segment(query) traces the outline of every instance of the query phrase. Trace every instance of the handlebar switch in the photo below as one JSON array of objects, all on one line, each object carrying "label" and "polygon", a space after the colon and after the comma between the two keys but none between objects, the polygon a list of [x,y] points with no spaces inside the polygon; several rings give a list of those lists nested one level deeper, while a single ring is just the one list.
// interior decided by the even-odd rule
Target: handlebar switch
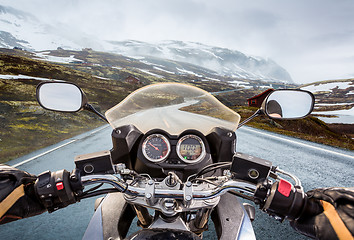
[{"label": "handlebar switch", "polygon": [[307,201],[307,197],[301,188],[296,188],[290,183],[285,180],[281,179],[280,181],[273,184],[267,187],[265,185],[259,184],[255,193],[255,199],[258,199],[259,204],[261,209],[271,215],[282,221],[286,218],[294,220],[300,217],[304,210],[306,206]]},{"label": "handlebar switch", "polygon": [[50,171],[46,171],[39,175],[36,181],[35,186],[35,187],[37,194],[44,205],[47,209],[51,208],[53,206],[53,202],[51,198],[54,196],[54,184],[51,180],[51,173]]},{"label": "handlebar switch", "polygon": [[42,203],[48,210],[48,212],[52,212],[60,208],[66,207],[68,205],[76,202],[75,196],[73,191],[72,191],[69,179],[69,172],[65,170],[54,172],[47,171],[39,175],[35,183],[35,190],[38,196]]}]

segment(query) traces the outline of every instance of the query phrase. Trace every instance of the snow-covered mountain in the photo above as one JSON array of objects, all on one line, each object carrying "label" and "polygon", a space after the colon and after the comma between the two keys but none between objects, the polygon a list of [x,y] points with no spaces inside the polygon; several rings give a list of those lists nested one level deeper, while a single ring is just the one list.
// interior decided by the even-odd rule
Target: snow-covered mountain
[{"label": "snow-covered mountain", "polygon": [[145,63],[157,65],[161,63],[161,59],[166,59],[193,64],[201,67],[219,75],[240,79],[269,81],[274,82],[283,82],[292,83],[292,79],[287,71],[272,60],[259,57],[249,56],[238,51],[224,48],[209,46],[199,43],[176,41],[166,41],[155,43],[149,43],[131,40],[127,41],[103,41],[93,36],[90,36],[75,30],[70,29],[70,26],[64,26],[59,24],[52,26],[42,22],[32,15],[28,13],[9,7],[0,6],[0,47],[7,48],[11,48],[16,47],[31,51],[50,50],[60,48],[66,49],[79,50],[83,48],[90,48],[102,51],[112,52],[136,58]]},{"label": "snow-covered mountain", "polygon": [[0,47],[7,48],[11,48],[16,47],[31,51],[38,50],[58,49],[58,47],[79,50],[85,47],[99,47],[99,44],[94,41],[91,41],[91,36],[88,36],[82,33],[77,33],[77,31],[72,31],[69,26],[64,26],[59,24],[55,26],[42,22],[29,13],[17,10],[11,7],[1,6],[0,4]]},{"label": "snow-covered mountain", "polygon": [[204,45],[204,44],[192,42],[172,41],[163,41],[155,43],[149,43],[138,41],[128,40],[130,41],[111,41],[111,46],[105,45],[108,47],[114,52],[124,55],[140,57],[145,57],[147,62],[154,62],[154,58],[170,59],[175,61],[186,62],[206,68],[214,71],[221,75],[243,79],[256,80],[283,81],[286,82],[293,82],[288,72],[273,61],[269,59],[265,59],[260,57],[248,56],[238,51],[217,47]]}]

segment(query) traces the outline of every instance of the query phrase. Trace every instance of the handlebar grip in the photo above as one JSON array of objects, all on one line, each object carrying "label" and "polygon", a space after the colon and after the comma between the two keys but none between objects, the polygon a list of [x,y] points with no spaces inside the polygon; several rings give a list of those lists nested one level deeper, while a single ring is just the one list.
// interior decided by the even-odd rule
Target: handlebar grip
[{"label": "handlebar grip", "polygon": [[260,204],[261,209],[270,214],[278,217],[282,220],[286,218],[291,220],[295,220],[303,216],[315,215],[323,211],[322,206],[317,202],[308,198],[308,196],[303,192],[302,188],[296,187],[295,188],[292,184],[282,179],[274,184],[265,186],[264,184],[260,184],[257,188],[255,195],[256,203]]},{"label": "handlebar grip", "polygon": [[304,207],[303,211],[300,216],[300,217],[313,216],[317,215],[323,212],[323,208],[319,202],[312,199],[309,199],[307,195],[306,196],[306,203]]}]

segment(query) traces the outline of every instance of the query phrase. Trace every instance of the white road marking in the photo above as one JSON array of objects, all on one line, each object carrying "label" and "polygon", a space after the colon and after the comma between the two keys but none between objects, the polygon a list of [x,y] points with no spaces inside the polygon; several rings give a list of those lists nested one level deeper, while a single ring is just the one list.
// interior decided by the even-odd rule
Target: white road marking
[{"label": "white road marking", "polygon": [[28,159],[16,164],[12,165],[12,167],[17,167],[31,161],[36,159],[40,157],[56,150],[72,143],[78,140],[79,139],[75,139],[73,140],[72,140],[66,143],[54,148],[40,154]]},{"label": "white road marking", "polygon": [[[24,164],[34,160],[49,153],[66,146],[80,139],[74,139],[57,147],[51,149],[47,151],[30,158],[13,165],[11,166],[13,167],[17,167]],[[100,128],[93,131],[89,134],[90,136],[108,127],[110,125],[105,125],[105,126]]]},{"label": "white road marking", "polygon": [[[322,148],[314,146],[296,141],[284,138],[270,134],[262,132],[249,128],[242,128],[242,130],[244,130],[253,132],[273,138],[287,142],[288,142],[299,145],[314,149],[321,151],[327,152],[332,154],[337,155],[354,159],[354,156],[349,155]],[[237,134],[237,131],[236,132]]]},{"label": "white road marking", "polygon": [[111,125],[106,125],[96,130],[92,131],[89,135],[92,135],[110,126]]}]

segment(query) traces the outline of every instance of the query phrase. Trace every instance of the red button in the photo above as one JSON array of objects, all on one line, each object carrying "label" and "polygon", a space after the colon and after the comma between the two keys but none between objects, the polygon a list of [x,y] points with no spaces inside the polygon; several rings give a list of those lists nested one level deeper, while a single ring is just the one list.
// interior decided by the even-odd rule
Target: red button
[{"label": "red button", "polygon": [[56,186],[57,190],[61,190],[65,188],[64,187],[63,182],[60,182],[56,183]]},{"label": "red button", "polygon": [[289,197],[292,187],[291,183],[290,183],[286,181],[281,179],[279,182],[278,187],[278,191],[283,195],[287,197]]}]

